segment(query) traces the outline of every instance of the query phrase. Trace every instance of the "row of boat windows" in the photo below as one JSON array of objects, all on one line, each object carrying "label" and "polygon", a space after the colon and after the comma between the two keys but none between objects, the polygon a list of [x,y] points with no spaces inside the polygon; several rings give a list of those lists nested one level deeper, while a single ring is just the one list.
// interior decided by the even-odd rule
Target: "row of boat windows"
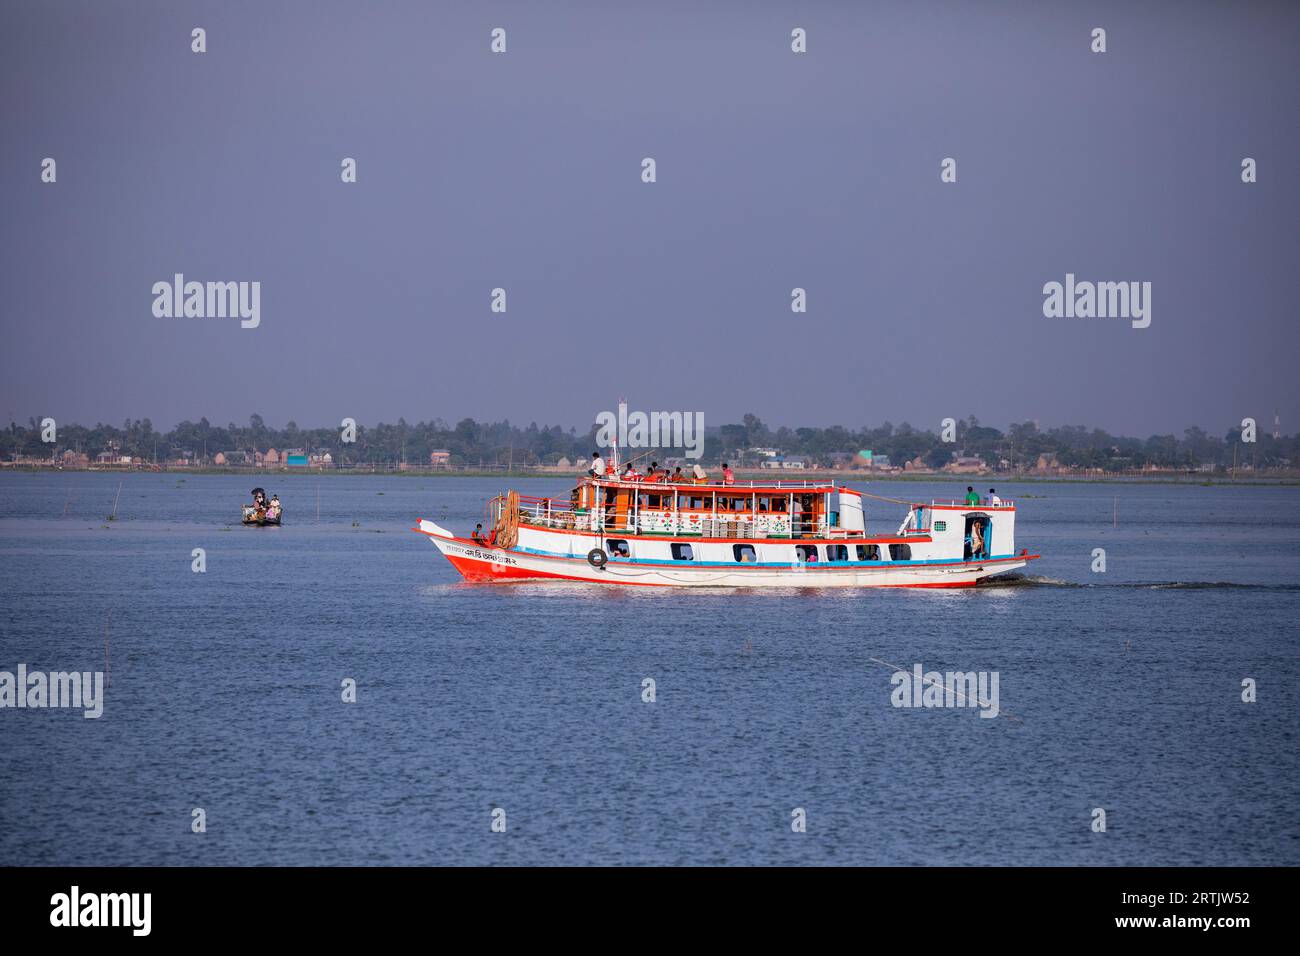
[{"label": "row of boat windows", "polygon": [[[787,496],[758,496],[755,503],[753,496],[736,497],[717,495],[715,509],[713,496],[696,496],[681,494],[678,498],[678,510],[716,510],[720,512],[751,512],[788,514],[791,502]],[[640,494],[639,507],[644,510],[673,510],[673,495]],[[813,509],[811,501],[801,502],[797,496],[793,507],[796,512]]]},{"label": "row of boat windows", "polygon": [[[831,544],[827,545],[799,545],[795,547],[796,560],[803,563],[816,563],[824,560],[831,563],[850,561],[852,554],[857,561],[883,561],[880,545],[862,545]],[[753,563],[757,561],[756,547],[751,544],[734,544],[732,548],[733,559],[738,563]],[[680,542],[670,544],[672,559],[680,561],[696,561],[695,549],[691,543]],[[620,539],[609,539],[606,544],[606,549],[610,556],[616,558],[630,558],[630,547],[628,541]],[[911,547],[907,544],[890,544],[888,548],[888,561],[911,560]]]}]

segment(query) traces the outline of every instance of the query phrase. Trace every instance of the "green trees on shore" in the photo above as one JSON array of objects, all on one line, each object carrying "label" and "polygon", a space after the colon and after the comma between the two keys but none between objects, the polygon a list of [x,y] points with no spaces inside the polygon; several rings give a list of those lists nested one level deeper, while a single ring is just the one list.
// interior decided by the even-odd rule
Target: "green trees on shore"
[{"label": "green trees on shore", "polygon": [[[95,458],[102,453],[160,462],[184,458],[208,464],[221,452],[231,465],[271,448],[329,455],[337,465],[404,462],[427,467],[433,450],[448,450],[451,466],[484,467],[552,465],[564,457],[576,466],[595,448],[595,425],[582,433],[573,428],[462,420],[453,426],[440,419],[357,427],[355,443],[343,443],[339,428],[303,428],[291,420],[281,427],[269,426],[260,415],[253,415],[246,425],[183,421],[167,432],[157,431],[149,419],[127,420],[120,426],[59,423],[55,445],[42,442],[38,418],[0,430],[0,458],[49,458],[69,450]],[[1195,426],[1180,435],[1155,435],[1145,438],[1117,436],[1096,428],[1065,426],[1041,430],[1032,422],[1014,423],[1005,430],[983,425],[973,416],[957,423],[955,442],[942,442],[938,431],[920,430],[908,424],[852,427],[769,427],[751,413],[740,421],[706,429],[704,462],[755,465],[762,459],[756,448],[775,449],[785,456],[805,456],[812,464],[831,465],[836,459],[868,449],[896,465],[919,458],[928,466],[937,469],[959,455],[982,458],[989,466],[1033,467],[1043,455],[1070,469],[1099,468],[1111,471],[1138,470],[1148,465],[1182,469],[1235,463],[1260,467],[1287,467],[1300,461],[1300,440],[1294,435],[1275,439],[1262,428],[1255,443],[1242,443],[1238,428],[1216,437]],[[683,455],[682,449],[660,449],[660,459]]]}]

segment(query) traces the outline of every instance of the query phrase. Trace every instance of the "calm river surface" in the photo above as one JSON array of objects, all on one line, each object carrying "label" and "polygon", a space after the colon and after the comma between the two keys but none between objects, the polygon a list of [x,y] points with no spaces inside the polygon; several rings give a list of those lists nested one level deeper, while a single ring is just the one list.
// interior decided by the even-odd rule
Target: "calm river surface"
[{"label": "calm river surface", "polygon": [[[1044,554],[1023,579],[973,591],[665,591],[554,584],[466,585],[412,525],[423,515],[465,534],[504,482],[477,478],[0,474],[0,671],[107,671],[102,718],[67,709],[0,709],[0,850],[8,864],[1300,864],[1300,693],[1300,487],[998,483],[999,494],[1018,499],[1017,544]],[[982,719],[974,709],[895,709],[889,669],[872,659],[933,670],[997,671],[1002,718]],[[287,522],[278,530],[240,527],[239,506],[255,482],[281,495]],[[917,499],[961,496],[965,483],[875,484],[868,491]],[[868,501],[868,529],[893,530],[903,518],[900,507]],[[565,479],[513,479],[524,494],[567,493]],[[1106,573],[1091,571],[1093,548],[1106,549]],[[206,811],[206,833],[190,832],[195,807]],[[191,571],[193,548],[206,550],[206,572]],[[341,701],[343,679],[356,680],[356,703]],[[1092,832],[1094,808],[1106,810],[1106,833]],[[1244,678],[1256,681],[1257,702],[1242,702]],[[791,832],[796,807],[806,814],[807,833]],[[495,808],[505,811],[506,833],[491,832]],[[655,702],[641,700],[644,679],[655,680]]]}]

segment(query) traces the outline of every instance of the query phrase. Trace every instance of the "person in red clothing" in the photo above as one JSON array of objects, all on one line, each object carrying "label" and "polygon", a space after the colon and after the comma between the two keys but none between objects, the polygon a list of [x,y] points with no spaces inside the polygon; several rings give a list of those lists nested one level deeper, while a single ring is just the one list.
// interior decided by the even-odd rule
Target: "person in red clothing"
[{"label": "person in red clothing", "polygon": [[734,473],[727,462],[723,462],[723,485],[734,485]]}]

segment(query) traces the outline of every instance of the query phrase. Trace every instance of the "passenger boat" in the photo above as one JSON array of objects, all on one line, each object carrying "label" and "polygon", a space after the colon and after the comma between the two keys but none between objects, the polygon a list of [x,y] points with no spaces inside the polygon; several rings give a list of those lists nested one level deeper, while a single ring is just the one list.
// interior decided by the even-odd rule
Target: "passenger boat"
[{"label": "passenger boat", "polygon": [[636,481],[594,477],[582,479],[567,500],[507,493],[488,502],[488,534],[463,538],[424,518],[411,530],[424,534],[469,582],[553,579],[620,585],[695,587],[971,587],[995,575],[1023,567],[1038,556],[1014,549],[1015,502],[970,505],[955,501],[918,504],[883,498],[909,507],[899,530],[885,534],[867,533],[863,497],[880,498],[833,483],[796,482],[712,484]]}]

